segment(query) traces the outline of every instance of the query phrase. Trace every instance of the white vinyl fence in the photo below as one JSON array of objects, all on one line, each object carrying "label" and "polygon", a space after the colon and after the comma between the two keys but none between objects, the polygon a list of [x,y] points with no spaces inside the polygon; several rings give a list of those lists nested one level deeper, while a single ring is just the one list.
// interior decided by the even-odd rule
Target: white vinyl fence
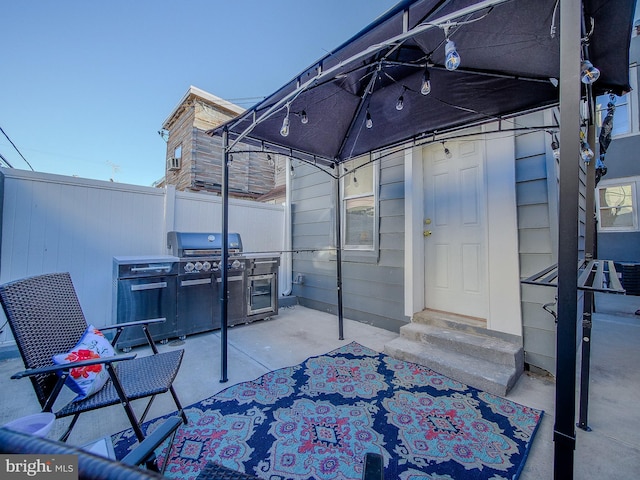
[{"label": "white vinyl fence", "polygon": [[[178,192],[171,186],[165,189],[129,185],[11,169],[0,169],[0,216],[1,222],[0,283],[43,273],[69,271],[87,319],[97,327],[111,324],[112,311],[113,256],[169,254],[166,240],[168,231],[221,232],[221,198],[213,194]],[[244,250],[248,252],[284,251],[284,206],[229,199],[229,231],[241,233]],[[6,324],[0,337],[0,347],[13,345],[14,341]],[[5,323],[4,313],[0,310],[0,325]]]}]

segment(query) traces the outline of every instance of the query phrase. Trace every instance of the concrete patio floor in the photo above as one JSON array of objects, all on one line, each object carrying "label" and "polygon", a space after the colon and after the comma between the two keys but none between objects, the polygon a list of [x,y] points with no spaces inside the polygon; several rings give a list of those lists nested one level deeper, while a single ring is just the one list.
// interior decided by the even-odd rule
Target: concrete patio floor
[{"label": "concrete patio floor", "polygon": [[[640,394],[640,317],[633,312],[640,307],[640,297],[627,297],[598,294],[592,340],[591,374],[588,423],[592,432],[577,429],[577,445],[575,455],[575,479],[625,479],[636,478],[640,469],[640,423],[636,407]],[[271,370],[297,364],[310,356],[322,354],[353,341],[378,351],[383,351],[385,343],[396,337],[394,333],[350,320],[345,320],[344,340],[338,340],[337,318],[333,315],[299,306],[280,309],[279,315],[271,319],[229,329],[228,383],[220,383],[220,335],[219,331],[190,336],[183,342],[178,340],[162,345],[161,349],[185,348],[185,357],[175,385],[182,402],[185,406],[210,396],[235,383],[254,379]],[[520,479],[525,480],[553,479],[553,436],[555,385],[553,377],[524,373],[507,397],[516,402],[546,411]],[[18,357],[0,361],[0,424],[40,411],[29,380],[11,380],[10,375],[22,369],[22,361]],[[70,444],[81,445],[130,427],[120,405],[108,409],[82,414],[69,439]],[[149,419],[174,411],[170,395],[163,395],[156,400],[148,417]],[[48,436],[55,439],[61,434],[68,420],[58,420]],[[146,353],[145,348],[136,348],[133,352]],[[137,411],[141,412],[144,405],[136,403]]]}]

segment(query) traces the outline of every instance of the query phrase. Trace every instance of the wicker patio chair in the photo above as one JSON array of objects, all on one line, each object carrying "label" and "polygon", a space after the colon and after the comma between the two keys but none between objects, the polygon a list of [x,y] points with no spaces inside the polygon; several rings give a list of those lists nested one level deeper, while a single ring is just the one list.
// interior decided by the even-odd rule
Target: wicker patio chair
[{"label": "wicker patio chair", "polygon": [[[115,345],[124,328],[132,327],[143,329],[154,354],[138,357],[133,353],[57,365],[52,360],[54,355],[68,352],[75,347],[88,327],[69,273],[51,273],[27,278],[0,285],[0,300],[24,363],[26,370],[12,375],[13,379],[29,377],[43,412],[53,412],[57,418],[74,416],[60,440],[66,441],[81,413],[121,403],[139,441],[145,439],[140,427],[156,395],[169,391],[185,424],[187,419],[173,386],[184,353],[182,349],[159,353],[146,325],[154,321],[129,322],[106,327],[101,330],[117,330],[110,344]],[[69,402],[54,413],[53,408],[72,368],[80,368],[103,363],[110,378],[100,390],[84,399]],[[131,400],[149,398],[144,414],[138,419],[131,405]]]},{"label": "wicker patio chair", "polygon": [[[32,454],[53,455],[69,454],[78,456],[78,468],[77,475],[79,480],[143,480],[164,478],[155,464],[155,450],[168,438],[173,435],[182,422],[181,417],[172,417],[167,420],[122,459],[118,461],[94,454],[81,448],[52,440],[15,431],[0,426],[0,454]],[[257,477],[230,469],[212,462],[208,462],[204,469],[198,475],[196,480],[260,480]],[[146,469],[140,468],[144,464]],[[1,475],[3,466],[0,466]]]},{"label": "wicker patio chair", "polygon": [[[163,478],[155,463],[155,451],[167,438],[172,437],[182,422],[181,417],[172,417],[167,420],[125,457],[119,461],[96,455],[81,448],[52,440],[0,427],[0,454],[37,454],[53,456],[67,454],[78,456],[78,471],[73,473],[77,475],[77,479],[98,480],[142,480]],[[140,467],[145,464],[146,469]]]}]

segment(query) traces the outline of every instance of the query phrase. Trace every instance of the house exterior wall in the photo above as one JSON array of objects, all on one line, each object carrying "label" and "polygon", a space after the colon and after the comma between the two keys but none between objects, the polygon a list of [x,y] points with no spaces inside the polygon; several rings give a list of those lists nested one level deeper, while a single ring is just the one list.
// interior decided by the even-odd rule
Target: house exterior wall
[{"label": "house exterior wall", "polygon": [[[214,128],[233,118],[236,114],[194,93],[190,93],[163,126],[168,132],[166,162],[165,184],[174,185],[178,191],[201,191],[220,192],[222,177],[222,146],[220,137],[212,137],[206,134],[207,130]],[[268,161],[267,154],[254,152],[233,153],[229,171],[229,188],[230,196],[235,197],[256,199],[270,192],[277,186],[276,177],[275,165]],[[181,153],[180,168],[171,169],[173,154],[178,146],[182,146]],[[235,150],[241,150],[245,147],[240,143]]]},{"label": "house exterior wall", "polygon": [[[177,119],[169,131],[169,135],[167,143],[167,153],[165,161],[166,165],[165,178],[165,183],[169,185],[174,185],[177,190],[190,190],[192,181],[193,137],[195,129],[194,125],[195,121],[195,109],[191,107],[184,110],[183,114]],[[171,170],[169,165],[170,159],[173,156],[175,149],[180,146],[182,147],[182,155],[180,168],[176,170]]]},{"label": "house exterior wall", "polygon": [[[516,154],[516,193],[517,197],[519,250],[521,279],[527,278],[557,262],[557,184],[556,163],[549,149],[549,136],[544,132],[535,131],[515,136]],[[551,372],[555,372],[555,337],[556,331],[554,318],[541,307],[545,304],[553,303],[556,292],[554,288],[521,284],[521,302],[523,325],[523,337],[526,362]],[[549,113],[539,112],[519,119],[518,124],[536,125],[544,125]]]},{"label": "house exterior wall", "polygon": [[[404,160],[403,153],[400,152],[381,161],[378,197],[379,225],[379,251],[374,258],[347,251],[342,252],[343,302],[345,317],[394,331],[410,320],[404,315],[404,232]],[[294,168],[295,175],[291,181],[293,235],[292,250],[314,250],[295,253],[293,257],[293,275],[294,281],[300,273],[304,278],[303,283],[294,283],[292,293],[297,296],[300,304],[316,309],[337,313],[335,234],[335,180],[311,166],[299,165]]]},{"label": "house exterior wall", "polygon": [[[415,172],[407,178],[405,169],[420,164],[419,149],[409,149],[380,161],[379,216],[380,253],[378,258],[368,263],[343,252],[343,275],[344,313],[346,317],[374,324],[395,331],[403,324],[408,322],[413,312],[404,311],[405,300],[409,294],[408,303],[418,308],[423,299],[418,293],[405,291],[406,286],[423,268],[423,259],[419,258],[421,236],[412,243],[406,241],[406,214],[421,225],[423,219],[421,214],[409,210],[413,204],[405,205],[405,186],[411,184],[413,189],[422,189]],[[513,257],[519,259],[519,276],[523,279],[548,267],[557,261],[558,182],[557,167],[550,146],[550,138],[546,132],[530,130],[514,136],[510,170],[515,172],[515,198],[517,213],[517,254]],[[292,193],[293,249],[314,249],[314,252],[301,252],[293,256],[293,279],[299,274],[304,275],[303,284],[294,284],[293,293],[302,305],[335,313],[337,308],[335,252],[330,248],[335,244],[335,186],[330,177],[307,166],[296,167]],[[555,373],[555,325],[553,317],[542,309],[543,304],[554,302],[555,288],[520,284],[521,331],[527,363]],[[551,110],[518,117],[517,127],[553,125],[553,116]],[[414,272],[406,272],[413,265],[405,263],[406,248],[415,248]],[[580,246],[584,246],[584,224],[580,228]],[[487,152],[489,160],[493,159],[488,141]],[[582,175],[582,197],[586,192]],[[417,202],[421,195],[413,196],[412,202]],[[583,210],[579,217],[584,223],[585,215]],[[494,201],[490,213],[496,213]],[[507,144],[502,142],[500,148],[505,149]],[[506,332],[504,325],[497,329]],[[584,211],[584,197],[580,203]]]},{"label": "house exterior wall", "polygon": [[[630,72],[631,84],[634,89],[630,94],[630,117],[631,133],[613,137],[606,154],[605,161],[607,168],[607,174],[603,177],[598,185],[603,186],[607,184],[619,182],[635,184],[635,205],[637,210],[640,200],[640,93],[637,88],[640,83],[640,69],[638,65],[640,61],[640,37],[636,30],[631,41],[630,57],[631,67]],[[636,228],[632,230],[616,232],[599,230],[597,237],[597,253],[599,258],[612,260],[623,263],[640,264],[640,220],[640,216],[636,209]],[[614,115],[614,127],[621,112],[617,111]]]}]

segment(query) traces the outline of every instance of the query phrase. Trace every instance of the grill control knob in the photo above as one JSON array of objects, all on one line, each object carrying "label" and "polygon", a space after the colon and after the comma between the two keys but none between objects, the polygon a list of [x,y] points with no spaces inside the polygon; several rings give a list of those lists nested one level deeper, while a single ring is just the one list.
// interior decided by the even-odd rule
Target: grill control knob
[{"label": "grill control knob", "polygon": [[217,271],[219,268],[219,264],[217,262],[213,262],[211,267],[213,271]]},{"label": "grill control knob", "polygon": [[237,269],[240,267],[241,263],[240,261],[236,259],[236,261],[235,259],[231,265],[232,268]]},{"label": "grill control knob", "polygon": [[184,270],[187,272],[191,272],[194,270],[195,266],[192,262],[189,262],[184,266]]},{"label": "grill control knob", "polygon": [[201,262],[197,261],[194,266],[195,270],[198,271],[202,270],[203,266],[203,264]]},{"label": "grill control knob", "polygon": [[205,271],[209,271],[211,268],[211,263],[207,261],[205,261],[202,265],[202,269]]}]

